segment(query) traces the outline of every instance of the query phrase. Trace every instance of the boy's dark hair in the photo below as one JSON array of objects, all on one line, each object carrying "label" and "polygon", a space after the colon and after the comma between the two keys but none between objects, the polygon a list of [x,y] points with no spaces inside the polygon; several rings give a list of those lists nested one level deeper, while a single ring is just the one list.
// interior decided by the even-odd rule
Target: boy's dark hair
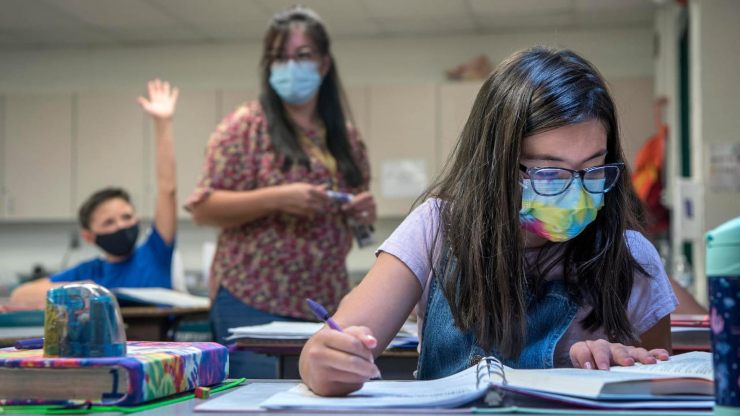
[{"label": "boy's dark hair", "polygon": [[[441,206],[440,242],[450,248],[457,261],[455,269],[444,271],[443,288],[457,326],[463,330],[473,330],[481,346],[487,350],[493,347],[507,358],[518,356],[526,342],[527,293],[540,294],[548,266],[531,273],[526,273],[523,238],[519,218],[521,198],[519,162],[521,145],[524,138],[538,133],[596,119],[603,125],[607,138],[606,164],[624,161],[615,107],[603,77],[588,61],[571,51],[537,47],[514,54],[497,67],[482,86],[455,149],[442,174],[419,201],[432,197],[445,201]],[[602,326],[610,342],[637,343],[626,312],[635,272],[645,272],[632,256],[625,239],[625,230],[641,230],[642,211],[631,184],[629,170],[625,169],[614,188],[604,196],[604,204],[595,220],[579,235],[566,243],[561,258],[564,269],[564,282],[572,300],[593,308],[579,324],[590,332]]]},{"label": "boy's dark hair", "polygon": [[265,114],[271,140],[276,152],[283,158],[282,170],[287,170],[294,162],[309,167],[309,159],[299,142],[297,133],[284,108],[281,99],[270,85],[269,80],[276,47],[280,50],[288,39],[291,29],[297,26],[302,27],[315,44],[321,56],[328,56],[330,60],[330,67],[322,82],[318,92],[317,111],[325,126],[327,147],[336,160],[338,169],[351,187],[359,186],[363,180],[362,174],[357,162],[353,158],[349,141],[346,122],[352,119],[347,101],[330,48],[330,40],[325,27],[319,16],[311,9],[301,6],[293,6],[274,15],[264,39],[261,63],[261,88],[260,103]]},{"label": "boy's dark hair", "polygon": [[108,187],[97,191],[87,198],[84,203],[80,207],[78,213],[78,218],[80,226],[84,229],[89,230],[92,215],[99,205],[111,199],[119,198],[131,204],[130,197],[127,191],[121,188]]}]

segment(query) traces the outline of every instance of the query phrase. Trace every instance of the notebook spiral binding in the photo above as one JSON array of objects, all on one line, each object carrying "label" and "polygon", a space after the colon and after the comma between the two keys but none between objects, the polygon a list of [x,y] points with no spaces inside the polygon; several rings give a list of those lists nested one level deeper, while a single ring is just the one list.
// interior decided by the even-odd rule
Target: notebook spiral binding
[{"label": "notebook spiral binding", "polygon": [[488,356],[481,359],[476,366],[476,388],[480,388],[481,380],[485,378],[488,386],[488,390],[483,400],[487,406],[496,407],[506,405],[510,400],[502,389],[492,383],[493,377],[497,375],[501,378],[499,385],[503,386],[507,385],[507,381],[505,371],[503,364],[498,358]]},{"label": "notebook spiral binding", "polygon": [[481,379],[485,377],[490,381],[495,374],[501,377],[501,384],[506,385],[507,381],[503,363],[499,359],[489,356],[481,359],[476,366],[476,388],[480,387]]}]

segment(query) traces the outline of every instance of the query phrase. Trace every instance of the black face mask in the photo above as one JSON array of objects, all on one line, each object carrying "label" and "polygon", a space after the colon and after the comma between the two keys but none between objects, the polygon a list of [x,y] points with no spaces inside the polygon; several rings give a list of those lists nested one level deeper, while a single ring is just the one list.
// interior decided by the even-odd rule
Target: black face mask
[{"label": "black face mask", "polygon": [[137,240],[139,231],[139,224],[137,223],[127,228],[124,228],[112,233],[96,235],[95,240],[96,245],[97,245],[106,252],[115,256],[125,256],[130,254],[133,250]]}]

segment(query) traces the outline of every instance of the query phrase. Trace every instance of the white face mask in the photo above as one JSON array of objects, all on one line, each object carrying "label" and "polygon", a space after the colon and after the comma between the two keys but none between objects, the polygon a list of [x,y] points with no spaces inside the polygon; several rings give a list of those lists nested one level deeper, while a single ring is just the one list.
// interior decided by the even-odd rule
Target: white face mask
[{"label": "white face mask", "polygon": [[272,87],[284,102],[291,104],[302,104],[306,102],[314,96],[320,87],[322,79],[318,69],[318,63],[313,61],[297,62],[292,60],[282,63],[273,63],[271,67],[271,72],[269,82]]}]

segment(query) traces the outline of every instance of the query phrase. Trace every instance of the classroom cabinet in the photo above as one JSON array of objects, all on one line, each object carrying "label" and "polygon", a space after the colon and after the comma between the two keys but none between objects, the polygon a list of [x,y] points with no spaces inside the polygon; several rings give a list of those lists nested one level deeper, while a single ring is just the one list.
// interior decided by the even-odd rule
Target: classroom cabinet
[{"label": "classroom cabinet", "polygon": [[[186,200],[195,187],[200,175],[203,163],[207,141],[210,135],[220,118],[217,109],[218,95],[215,90],[183,90],[180,94],[173,122],[173,130],[177,176],[177,214],[179,219],[190,219],[190,214],[183,208]],[[156,147],[153,125],[150,120],[147,139],[148,149],[148,163],[153,173],[146,178],[147,187],[148,212],[153,214],[157,190],[155,165]]]},{"label": "classroom cabinet", "polygon": [[152,216],[145,201],[146,180],[154,174],[152,165],[144,162],[148,160],[145,143],[150,121],[136,101],[139,91],[123,91],[114,93],[96,94],[79,94],[78,99],[78,108],[76,122],[75,171],[74,204],[78,207],[89,195],[102,188],[112,186],[126,188],[139,215],[144,218]]},{"label": "classroom cabinet", "polygon": [[2,219],[11,221],[68,219],[73,215],[74,207],[71,195],[72,185],[72,160],[73,148],[72,127],[73,97],[69,95],[9,95],[4,97],[0,119],[4,121],[0,126],[4,126],[2,134],[2,181]]},{"label": "classroom cabinet", "polygon": [[[40,95],[7,95],[0,102],[0,150],[1,220],[74,220],[78,206],[93,192],[107,186],[119,186],[128,190],[141,218],[152,218],[156,194],[155,147],[152,120],[135,101],[140,91],[126,90],[94,94]],[[354,122],[367,147],[372,171],[371,191],[375,194],[379,216],[397,217],[406,215],[415,199],[432,181],[459,135],[478,88],[477,83],[415,85],[347,86],[346,95]],[[195,186],[201,173],[208,139],[221,119],[240,104],[258,98],[256,89],[225,89],[181,90],[173,127],[178,181],[178,218],[186,220],[191,217],[182,207]]]}]

